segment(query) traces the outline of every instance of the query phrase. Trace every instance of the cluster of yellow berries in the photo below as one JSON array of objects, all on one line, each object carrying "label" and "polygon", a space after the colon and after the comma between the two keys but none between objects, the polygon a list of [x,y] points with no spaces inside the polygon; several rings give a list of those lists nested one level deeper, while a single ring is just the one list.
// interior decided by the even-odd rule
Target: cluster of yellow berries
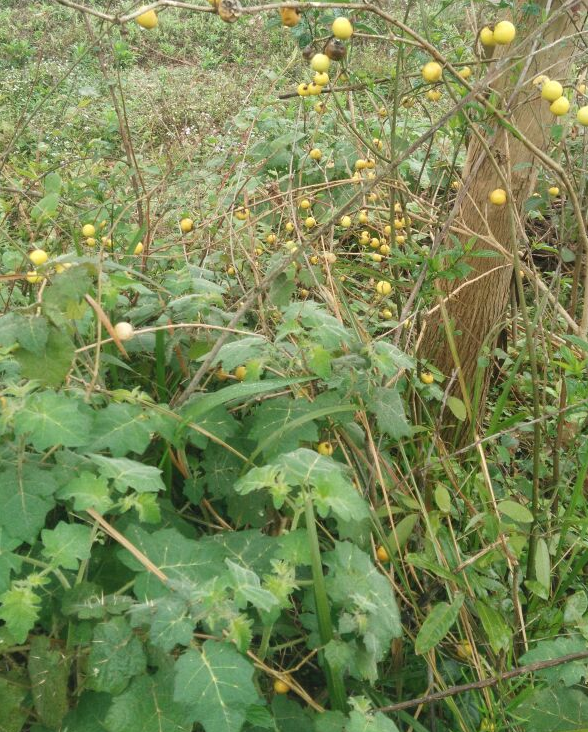
[{"label": "cluster of yellow berries", "polygon": [[487,47],[493,47],[497,45],[508,45],[516,38],[516,28],[512,22],[504,20],[496,24],[493,29],[487,25],[481,29],[479,37],[482,44]]},{"label": "cluster of yellow berries", "polygon": [[[49,261],[48,253],[43,249],[38,248],[31,251],[28,255],[28,259],[34,267],[41,267]],[[44,275],[39,273],[35,268],[26,273],[26,281],[32,284],[39,284],[45,279]],[[60,263],[56,263],[54,268],[56,273],[59,274],[72,267],[72,262],[66,262]]]},{"label": "cluster of yellow berries", "polygon": [[541,91],[541,97],[550,103],[550,111],[556,116],[563,116],[570,110],[570,103],[568,99],[564,94],[563,86],[558,81],[549,79],[546,75],[540,75],[534,79],[533,84],[540,87]]},{"label": "cluster of yellow berries", "polygon": [[[340,57],[338,52],[334,53],[330,51],[331,46],[328,42],[324,53],[317,53],[313,55],[310,61],[311,68],[315,73],[313,79],[310,83],[300,83],[297,88],[298,95],[302,97],[320,95],[325,87],[330,81],[328,71],[332,60],[338,60]],[[345,17],[342,16],[335,19],[332,25],[332,31],[334,38],[339,41],[349,39],[353,34],[353,27],[350,21]],[[321,112],[325,110],[317,104],[314,109],[318,112]]]}]

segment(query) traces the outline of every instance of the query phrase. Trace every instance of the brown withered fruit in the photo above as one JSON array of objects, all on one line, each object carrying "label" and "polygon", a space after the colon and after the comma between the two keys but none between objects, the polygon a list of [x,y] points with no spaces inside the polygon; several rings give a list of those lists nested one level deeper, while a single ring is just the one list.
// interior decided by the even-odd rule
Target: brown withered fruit
[{"label": "brown withered fruit", "polygon": [[335,38],[331,38],[326,44],[324,48],[324,52],[330,59],[335,61],[339,61],[345,58],[346,54],[346,47],[340,40]]}]

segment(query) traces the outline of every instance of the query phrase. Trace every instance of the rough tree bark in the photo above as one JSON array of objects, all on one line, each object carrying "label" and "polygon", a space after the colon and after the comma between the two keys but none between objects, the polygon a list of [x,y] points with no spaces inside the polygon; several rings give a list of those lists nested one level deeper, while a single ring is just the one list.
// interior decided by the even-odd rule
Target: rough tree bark
[{"label": "rough tree bark", "polygon": [[[510,113],[509,119],[532,143],[543,151],[547,151],[551,127],[555,119],[549,110],[549,102],[541,99],[539,91],[531,82],[539,73],[566,83],[575,45],[575,39],[560,40],[578,31],[579,15],[566,12],[554,20],[538,41],[525,43],[522,57],[492,85],[502,102],[498,106]],[[448,295],[459,288],[459,292],[446,301],[447,312],[457,332],[455,339],[462,370],[471,395],[480,351],[485,342],[491,347],[495,346],[499,322],[503,321],[509,300],[512,268],[504,254],[491,258],[468,258],[468,264],[473,268],[467,278],[473,284],[464,286],[464,280],[438,284]],[[470,141],[462,177],[463,189],[458,199],[456,221],[479,235],[491,236],[509,252],[513,246],[508,206],[498,207],[488,203],[488,193],[496,188],[504,188],[494,164],[475,134]],[[490,146],[494,159],[510,183],[509,198],[520,217],[524,221],[524,203],[534,190],[540,166],[528,148],[497,122],[490,119],[487,127],[477,129]],[[426,321],[420,353],[449,377],[455,369],[455,363],[447,344],[439,309]],[[524,25],[517,23],[517,42],[539,25],[539,16],[535,16]],[[494,58],[507,57],[512,51],[502,46]],[[473,250],[489,249],[488,242],[478,241]],[[550,7],[552,14],[560,5],[556,4]],[[460,240],[465,243],[470,237],[463,235]],[[483,404],[486,391],[484,387],[481,399]],[[460,390],[455,379],[455,392]],[[486,371],[486,387],[490,371]]]}]

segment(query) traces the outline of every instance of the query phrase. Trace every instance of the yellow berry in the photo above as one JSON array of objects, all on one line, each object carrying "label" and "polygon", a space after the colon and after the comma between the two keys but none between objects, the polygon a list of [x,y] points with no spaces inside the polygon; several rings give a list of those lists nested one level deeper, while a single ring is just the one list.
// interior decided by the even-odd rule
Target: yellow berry
[{"label": "yellow berry", "polygon": [[434,377],[432,373],[430,372],[425,371],[420,374],[420,379],[424,384],[429,385],[433,383],[434,381]]},{"label": "yellow berry", "polygon": [[300,83],[297,87],[297,91],[298,95],[303,97],[305,96],[309,96],[310,92],[309,89],[308,84],[304,83]]},{"label": "yellow berry", "polygon": [[48,260],[48,256],[45,250],[41,249],[36,249],[29,253],[29,259],[33,265],[38,266],[45,264]]},{"label": "yellow berry", "polygon": [[466,66],[459,71],[459,76],[464,79],[466,79],[470,77],[472,73],[472,71],[470,67]]},{"label": "yellow berry", "polygon": [[325,72],[317,72],[313,79],[314,83],[320,86],[326,86],[329,82],[329,75]]},{"label": "yellow berry", "polygon": [[277,239],[276,234],[272,233],[268,233],[265,240],[267,244],[272,245],[276,243]]},{"label": "yellow berry", "polygon": [[235,211],[235,218],[237,218],[237,220],[243,221],[247,219],[249,217],[250,213],[249,209],[242,206],[239,206]]},{"label": "yellow berry", "polygon": [[492,204],[499,206],[501,206],[505,204],[507,200],[507,195],[505,190],[499,188],[492,191],[489,195],[489,199]]},{"label": "yellow berry", "polygon": [[437,102],[441,97],[442,96],[441,91],[434,89],[432,89],[427,91],[426,95],[429,100]]},{"label": "yellow berry", "polygon": [[43,277],[42,276],[37,274],[35,270],[27,272],[26,277],[27,282],[34,284],[40,283],[43,279]]},{"label": "yellow berry", "polygon": [[371,259],[376,262],[378,263],[383,261],[383,259],[382,255],[376,252],[371,254]]},{"label": "yellow berry", "polygon": [[561,116],[566,115],[569,110],[570,106],[570,102],[565,96],[561,96],[561,97],[552,102],[550,106],[550,111],[556,116]]},{"label": "yellow berry", "polygon": [[135,255],[139,255],[143,253],[144,247],[143,243],[139,241],[135,247],[134,252]]},{"label": "yellow berry", "polygon": [[395,239],[396,244],[400,246],[404,244],[406,240],[406,237],[403,235],[397,235],[396,234]]},{"label": "yellow berry", "polygon": [[563,94],[563,88],[561,84],[557,81],[553,80],[549,80],[542,84],[541,97],[546,100],[552,102],[560,98]]},{"label": "yellow berry", "polygon": [[555,197],[559,195],[559,189],[557,186],[553,186],[548,189],[549,196]]},{"label": "yellow berry", "polygon": [[294,229],[295,228],[293,222],[290,221],[285,224],[285,230],[288,232],[292,232]]},{"label": "yellow berry", "polygon": [[499,21],[494,28],[493,34],[495,43],[499,45],[508,45],[513,41],[516,35],[516,29],[512,22],[506,20],[504,21]]},{"label": "yellow berry", "polygon": [[241,366],[236,367],[233,373],[235,377],[238,381],[242,381],[246,378],[247,372],[247,371],[246,367],[241,365]]},{"label": "yellow berry", "polygon": [[496,40],[495,40],[493,31],[487,26],[486,26],[481,29],[479,37],[482,44],[487,47],[494,47],[496,44]]},{"label": "yellow berry", "polygon": [[385,563],[389,562],[390,558],[386,549],[382,546],[378,546],[376,553],[378,559],[381,563]]},{"label": "yellow berry", "polygon": [[382,255],[386,256],[390,254],[391,250],[390,246],[387,244],[383,244],[379,247],[379,251]]},{"label": "yellow berry", "polygon": [[316,221],[314,217],[310,216],[312,217],[307,217],[304,222],[304,224],[307,229],[311,229],[316,225]]},{"label": "yellow berry", "polygon": [[193,220],[190,218],[183,218],[180,222],[180,228],[183,234],[184,233],[189,233],[193,228]]},{"label": "yellow berry", "polygon": [[434,61],[430,61],[422,67],[421,71],[423,78],[426,82],[431,83],[437,82],[441,79],[442,75],[442,67],[438,62]]},{"label": "yellow berry", "polygon": [[290,686],[285,682],[277,678],[274,682],[273,686],[275,694],[287,694],[290,690]]},{"label": "yellow berry", "polygon": [[322,455],[327,456],[331,456],[334,451],[333,445],[327,441],[323,441],[318,444],[317,448],[317,452]]},{"label": "yellow berry", "polygon": [[235,276],[236,272],[235,268],[234,266],[230,266],[227,268],[227,272],[228,276],[232,277]]},{"label": "yellow berry", "polygon": [[158,19],[157,15],[154,10],[150,10],[144,13],[143,13],[136,18],[136,22],[142,27],[146,29],[152,29],[158,26]]},{"label": "yellow berry", "polygon": [[473,649],[471,643],[467,640],[462,640],[457,643],[456,648],[457,655],[461,658],[465,660],[470,659],[473,655]]},{"label": "yellow berry", "polygon": [[95,226],[91,224],[87,224],[82,227],[82,235],[85,237],[92,237],[95,235],[96,231]]},{"label": "yellow berry", "polygon": [[361,224],[366,224],[368,221],[368,212],[365,210],[361,210],[358,216],[358,222]]},{"label": "yellow berry", "polygon": [[583,106],[578,110],[577,115],[577,119],[578,123],[584,126],[588,126],[588,106]]},{"label": "yellow berry", "polygon": [[300,202],[299,207],[304,210],[310,209],[311,205],[311,202],[307,199],[302,199]]},{"label": "yellow berry", "polygon": [[343,228],[347,228],[351,227],[352,223],[352,221],[351,217],[347,216],[343,216],[340,220],[340,224]]},{"label": "yellow berry", "polygon": [[339,17],[335,19],[332,25],[332,32],[335,37],[341,40],[346,40],[350,38],[353,34],[353,27],[350,21],[345,17]]},{"label": "yellow berry", "polygon": [[313,70],[317,72],[326,72],[330,65],[330,60],[328,56],[322,53],[317,53],[311,58],[310,65]]},{"label": "yellow berry", "polygon": [[219,367],[215,373],[215,377],[220,381],[223,382],[229,379],[229,374],[225,371],[224,371],[222,367]]},{"label": "yellow berry", "polygon": [[320,160],[322,156],[322,154],[321,150],[317,148],[314,148],[310,151],[309,156],[310,158],[316,161]]},{"label": "yellow berry", "polygon": [[390,294],[392,288],[391,284],[387,281],[379,281],[376,286],[376,292],[383,296]]}]

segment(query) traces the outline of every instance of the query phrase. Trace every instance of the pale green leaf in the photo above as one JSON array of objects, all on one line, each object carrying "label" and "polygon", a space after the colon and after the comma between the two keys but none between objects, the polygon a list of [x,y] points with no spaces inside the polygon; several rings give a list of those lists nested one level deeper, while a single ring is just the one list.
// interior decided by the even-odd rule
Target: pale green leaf
[{"label": "pale green leaf", "polygon": [[418,633],[415,643],[415,652],[420,655],[425,654],[439,644],[447,634],[457,619],[465,597],[459,593],[451,604],[444,602],[439,603],[435,605],[425,620]]},{"label": "pale green leaf", "polygon": [[535,579],[547,590],[549,590],[551,583],[550,579],[551,573],[551,564],[548,546],[546,542],[542,537],[537,540],[535,560]]},{"label": "pale green leaf", "polygon": [[106,512],[112,505],[108,483],[105,478],[96,476],[91,473],[83,471],[80,475],[72,480],[60,489],[57,496],[61,499],[69,499],[73,498],[75,510],[80,511],[92,508],[102,514]]},{"label": "pale green leaf", "polygon": [[497,505],[500,512],[512,520],[518,523],[531,523],[533,520],[533,516],[529,509],[514,501],[510,500],[504,500]]},{"label": "pale green leaf", "polygon": [[508,650],[512,636],[512,631],[507,625],[499,611],[478,599],[475,604],[476,610],[489,641],[491,647],[494,653]]},{"label": "pale green leaf", "polygon": [[69,397],[66,393],[57,393],[50,391],[32,394],[15,416],[15,435],[20,436],[25,436],[27,442],[33,445],[35,449],[41,451],[53,446],[60,445],[67,447],[76,447],[88,443],[88,436],[91,425],[91,410],[78,399]]},{"label": "pale green leaf", "polygon": [[4,620],[7,628],[12,635],[16,643],[21,644],[25,643],[29,633],[35,625],[40,613],[40,598],[28,587],[13,587],[0,596],[0,619]]},{"label": "pale green leaf", "polygon": [[140,493],[145,492],[158,492],[166,489],[161,476],[162,471],[158,468],[136,461],[125,458],[110,458],[90,453],[89,458],[99,467],[100,473],[103,477],[113,480],[116,489],[124,493],[129,487]]},{"label": "pale green leaf", "polygon": [[390,719],[380,712],[372,713],[363,713],[355,710],[350,713],[348,722],[345,727],[345,732],[398,732],[398,728]]},{"label": "pale green leaf", "polygon": [[402,400],[398,391],[394,388],[377,387],[373,392],[369,401],[366,406],[369,412],[375,415],[378,427],[381,431],[386,433],[391,439],[398,440],[411,434],[411,428],[407,421]]},{"label": "pale green leaf", "polygon": [[45,529],[40,533],[44,547],[43,553],[51,562],[52,566],[62,567],[66,569],[77,570],[79,565],[79,560],[88,559],[91,553],[92,531],[89,526],[73,523],[66,523],[61,520],[53,530]]},{"label": "pale green leaf", "polygon": [[464,402],[460,399],[454,396],[449,396],[447,399],[447,405],[453,414],[457,419],[461,421],[465,421],[467,417],[467,411]]}]

